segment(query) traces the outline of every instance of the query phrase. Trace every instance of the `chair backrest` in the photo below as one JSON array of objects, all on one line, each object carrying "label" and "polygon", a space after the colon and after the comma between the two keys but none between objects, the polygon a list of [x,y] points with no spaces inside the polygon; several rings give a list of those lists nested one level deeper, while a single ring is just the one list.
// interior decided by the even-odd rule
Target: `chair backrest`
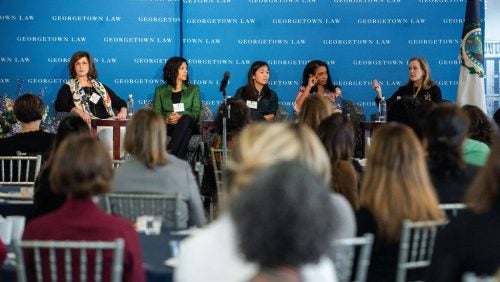
[{"label": "chair backrest", "polygon": [[463,203],[448,203],[444,204],[440,204],[439,207],[448,218],[449,219],[451,219],[457,216],[460,212],[464,211],[467,207],[467,205]]},{"label": "chair backrest", "polygon": [[[124,244],[124,240],[120,238],[109,242],[99,241],[14,241],[13,244],[16,257],[16,261],[17,277],[19,282],[32,281],[106,281],[106,273],[110,274],[112,282],[117,282],[122,281]],[[105,265],[109,265],[110,269],[103,269]],[[27,278],[32,276],[32,280]]]},{"label": "chair backrest", "polygon": [[[211,156],[214,172],[215,179],[217,190],[217,202],[219,206],[220,209],[220,205],[224,203],[225,199],[225,191],[223,175],[224,171],[223,166],[223,160],[224,156],[223,151],[222,149],[215,149],[211,147],[210,149],[211,151]],[[228,155],[230,154],[230,150],[227,150]]]},{"label": "chair backrest", "polygon": [[493,276],[478,276],[474,273],[468,272],[469,273],[464,273],[464,275],[462,277],[462,282],[496,282],[500,281],[500,274]]},{"label": "chair backrest", "polygon": [[367,233],[360,237],[339,239],[332,242],[330,256],[334,263],[338,281],[340,282],[355,281],[362,282],[366,281],[370,259],[374,238],[373,234]]},{"label": "chair backrest", "polygon": [[276,112],[275,119],[277,121],[284,121],[288,120],[289,113],[288,112],[285,106],[281,104],[278,104],[278,107]]},{"label": "chair backrest", "polygon": [[41,166],[41,155],[34,156],[0,156],[0,185],[34,185],[35,180],[40,170]]},{"label": "chair backrest", "polygon": [[448,223],[445,221],[421,221],[413,222],[409,220],[403,221],[399,250],[399,255],[396,281],[401,282],[406,281],[406,275],[408,270],[422,268],[429,266],[432,255],[435,239],[438,231]]},{"label": "chair backrest", "polygon": [[138,217],[143,216],[162,216],[162,227],[169,229],[184,229],[188,227],[186,222],[180,222],[180,211],[181,199],[179,193],[171,194],[134,193],[108,193],[103,196],[104,200],[105,208],[109,213],[121,216],[135,222]]}]

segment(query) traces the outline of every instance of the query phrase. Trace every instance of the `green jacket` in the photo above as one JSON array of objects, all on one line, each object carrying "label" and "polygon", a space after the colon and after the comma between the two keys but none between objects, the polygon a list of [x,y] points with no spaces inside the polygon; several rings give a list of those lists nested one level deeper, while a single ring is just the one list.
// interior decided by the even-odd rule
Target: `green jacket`
[{"label": "green jacket", "polygon": [[[201,108],[200,91],[198,85],[192,85],[186,86],[184,83],[182,86],[182,93],[181,102],[184,103],[184,112],[180,112],[181,115],[188,114],[196,121],[198,120],[200,114]],[[159,113],[165,118],[173,112],[172,94],[173,86],[165,84],[164,85],[158,86],[155,90],[155,96],[153,102],[153,107],[154,111]]]}]

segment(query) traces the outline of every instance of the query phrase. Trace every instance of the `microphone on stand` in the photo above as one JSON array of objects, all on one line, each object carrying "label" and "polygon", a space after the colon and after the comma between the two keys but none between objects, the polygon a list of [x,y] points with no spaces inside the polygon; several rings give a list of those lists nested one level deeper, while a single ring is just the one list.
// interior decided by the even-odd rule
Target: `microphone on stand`
[{"label": "microphone on stand", "polygon": [[231,72],[227,71],[225,72],[224,73],[223,78],[221,82],[219,91],[225,93],[226,88],[229,82],[230,77],[230,73]]}]

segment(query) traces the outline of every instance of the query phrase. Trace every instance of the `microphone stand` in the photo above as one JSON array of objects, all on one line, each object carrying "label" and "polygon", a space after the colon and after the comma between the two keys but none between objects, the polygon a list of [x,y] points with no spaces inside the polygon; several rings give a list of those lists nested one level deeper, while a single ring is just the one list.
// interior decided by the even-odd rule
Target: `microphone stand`
[{"label": "microphone stand", "polygon": [[[227,190],[227,157],[228,159],[227,153],[228,155],[227,148],[227,119],[230,118],[230,107],[227,102],[226,87],[224,86],[222,90],[223,100],[223,115],[222,124],[223,128],[222,139],[222,160],[221,164],[222,168],[222,190],[224,191],[224,195]],[[219,200],[219,205],[220,203],[220,198]]]}]

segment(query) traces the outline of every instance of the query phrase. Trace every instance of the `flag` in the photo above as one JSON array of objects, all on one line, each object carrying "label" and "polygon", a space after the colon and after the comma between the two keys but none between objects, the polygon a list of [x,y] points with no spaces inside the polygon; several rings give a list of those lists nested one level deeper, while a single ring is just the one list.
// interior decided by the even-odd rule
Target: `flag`
[{"label": "flag", "polygon": [[466,7],[465,18],[460,49],[460,71],[456,103],[460,106],[467,104],[475,105],[480,108],[486,113],[486,103],[484,81],[484,73],[483,60],[484,62],[482,35],[480,17],[480,6],[479,0],[467,0]]}]

